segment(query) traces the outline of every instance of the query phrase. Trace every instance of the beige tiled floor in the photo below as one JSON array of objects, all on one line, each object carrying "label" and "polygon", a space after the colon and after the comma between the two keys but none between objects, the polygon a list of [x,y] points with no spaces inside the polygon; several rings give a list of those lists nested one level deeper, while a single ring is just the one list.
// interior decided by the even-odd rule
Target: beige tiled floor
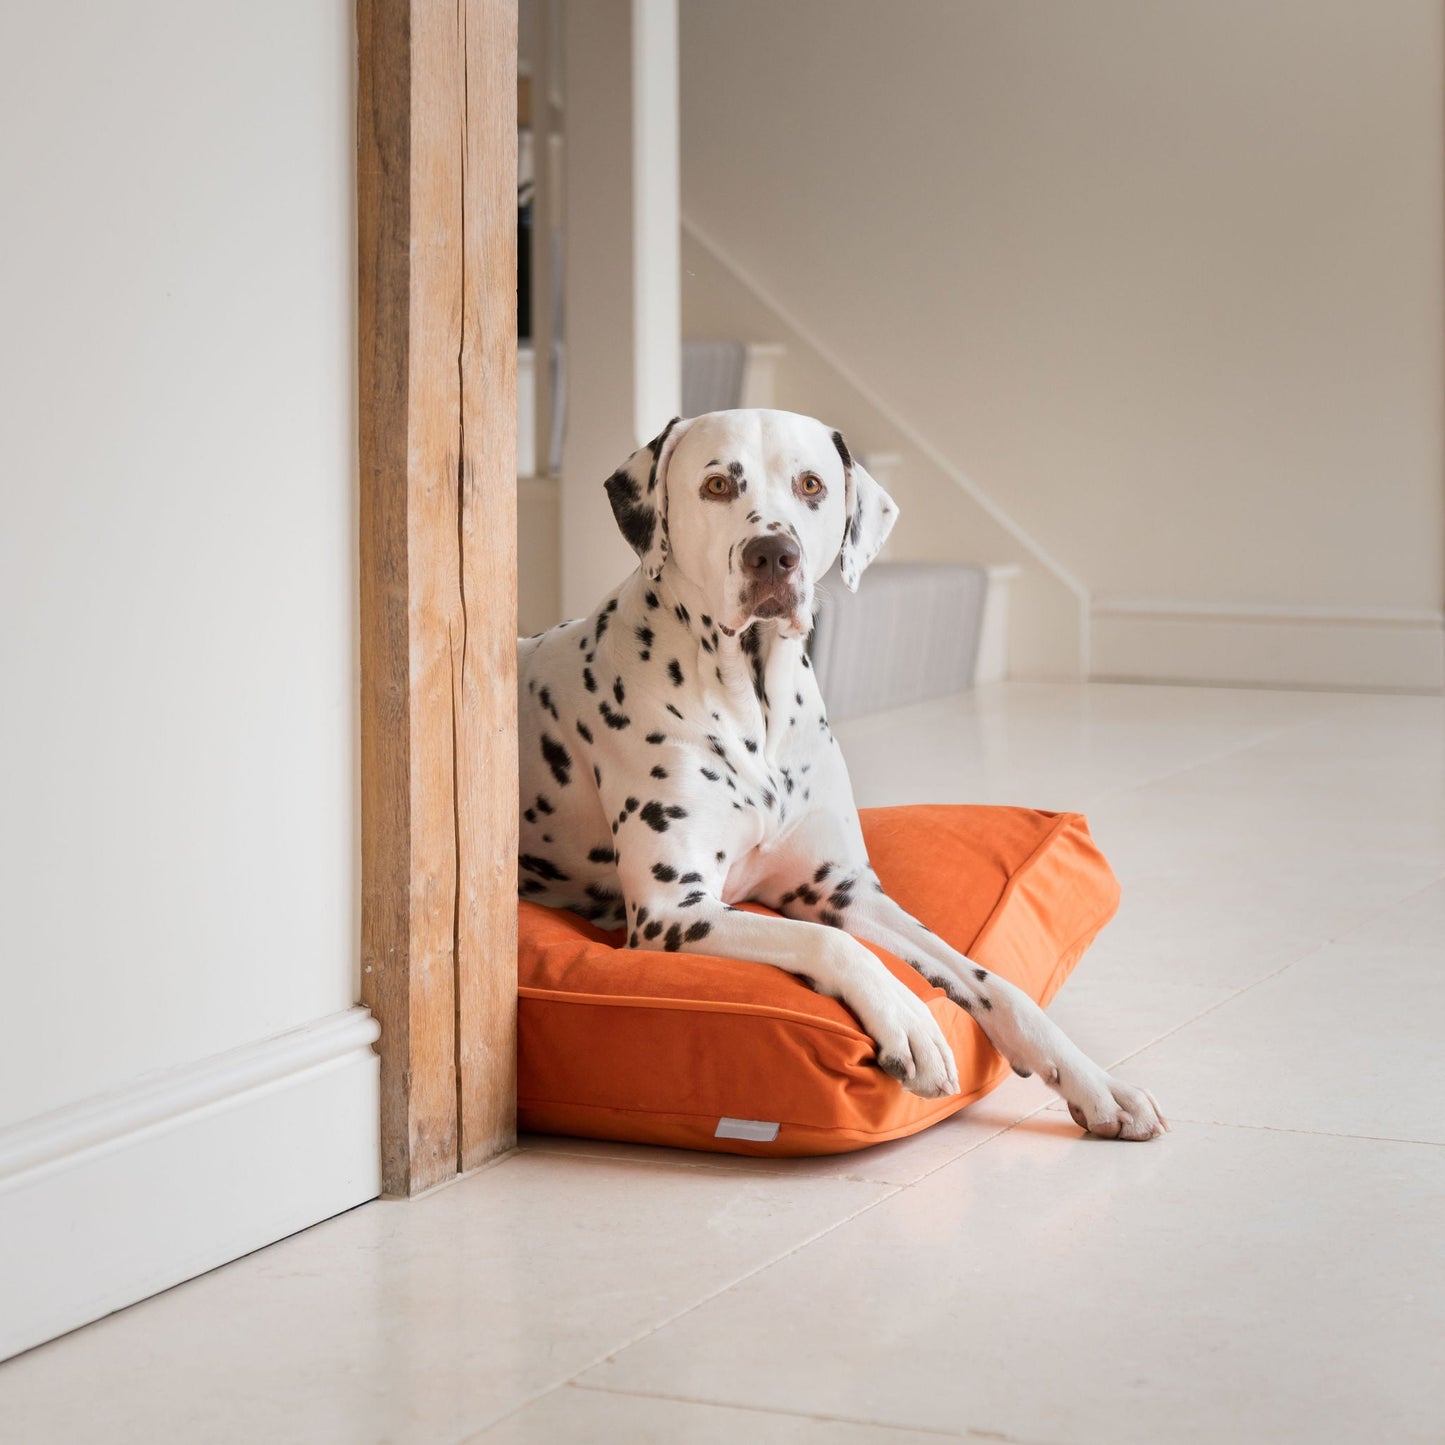
[{"label": "beige tiled floor", "polygon": [[1176,1128],[1151,1146],[1084,1140],[1034,1080],[1015,1080],[956,1118],[910,1141],[828,1161],[757,1161],[539,1138],[477,1176],[414,1204],[373,1203],[0,1367],[0,1439],[47,1442],[774,1442],[912,1445],[938,1437],[1023,1442],[1437,1442],[1445,1438],[1445,1271],[1440,1243],[1445,1207],[1445,700],[1198,689],[1005,685],[840,728],[863,804],[936,799],[1084,809],[1124,884],[1124,906],[1052,1008],[1085,1047],[1157,1092]]}]

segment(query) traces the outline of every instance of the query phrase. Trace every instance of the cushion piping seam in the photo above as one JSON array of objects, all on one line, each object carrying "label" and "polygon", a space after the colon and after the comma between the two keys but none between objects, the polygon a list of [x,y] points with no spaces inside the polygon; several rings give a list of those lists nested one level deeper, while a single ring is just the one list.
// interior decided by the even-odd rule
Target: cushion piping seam
[{"label": "cushion piping seam", "polygon": [[[530,1097],[517,1099],[517,1109],[536,1107],[580,1108],[611,1114],[639,1115],[662,1118],[708,1120],[739,1116],[698,1113],[681,1110],[656,1110],[630,1106],[586,1103],[573,1100],[551,1100]],[[876,1131],[850,1126],[827,1125],[785,1120],[762,1122],[777,1122],[780,1128],[806,1129],[813,1132],[843,1135],[864,1135],[884,1139],[901,1133],[910,1134],[917,1132],[917,1121],[912,1121],[896,1130]],[[923,1116],[925,1121],[948,1116],[970,1106],[993,1091],[1002,1080],[1002,1070],[997,1082],[987,1083],[960,1103],[955,1101],[960,1096],[952,1096]],[[996,1054],[999,1064],[1004,1061]]]}]

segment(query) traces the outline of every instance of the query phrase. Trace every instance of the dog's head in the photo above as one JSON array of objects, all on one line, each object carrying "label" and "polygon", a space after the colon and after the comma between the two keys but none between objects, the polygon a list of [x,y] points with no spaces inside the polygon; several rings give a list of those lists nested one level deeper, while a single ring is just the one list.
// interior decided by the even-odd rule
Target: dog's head
[{"label": "dog's head", "polygon": [[837,557],[844,584],[855,592],[862,572],[880,550],[897,517],[897,505],[851,455],[841,435],[813,419],[777,410],[720,411],[689,420],[676,419],[652,442],[635,452],[605,484],[620,528],[653,581],[672,569],[702,595],[714,618],[734,633],[756,619],[777,619],[782,635],[804,637],[811,628],[815,584]]}]

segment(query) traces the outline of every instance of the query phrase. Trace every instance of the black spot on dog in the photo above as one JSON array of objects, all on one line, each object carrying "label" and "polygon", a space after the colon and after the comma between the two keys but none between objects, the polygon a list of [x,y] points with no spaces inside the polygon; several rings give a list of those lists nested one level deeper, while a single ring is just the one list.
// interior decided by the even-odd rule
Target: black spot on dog
[{"label": "black spot on dog", "polygon": [[535,805],[536,809],[541,813],[551,815],[554,811],[552,806],[545,796],[539,794],[536,798]]},{"label": "black spot on dog", "polygon": [[721,776],[715,771],[703,765],[699,770],[703,776],[711,781],[719,781]]},{"label": "black spot on dog", "polygon": [[544,892],[548,889],[546,884],[536,879],[530,878],[521,880],[518,890],[524,894],[531,895]]},{"label": "black spot on dog", "polygon": [[630,796],[625,800],[625,812],[629,814],[637,810],[639,806],[639,801],[636,797]]},{"label": "black spot on dog", "polygon": [[569,785],[572,763],[571,756],[563,745],[544,732],[541,737],[540,744],[542,754],[554,777],[561,786]]},{"label": "black spot on dog", "polygon": [[687,930],[684,936],[686,941],[698,941],[710,934],[711,930],[711,924],[704,920],[699,920],[691,925]]},{"label": "black spot on dog", "polygon": [[743,740],[744,746],[749,753],[756,753],[758,749],[758,743],[752,738],[746,736]]},{"label": "black spot on dog", "polygon": [[667,864],[658,863],[653,865],[651,872],[654,878],[661,882],[668,883],[675,881],[677,877],[676,870]]},{"label": "black spot on dog", "polygon": [[600,786],[602,779],[599,766],[594,763],[593,765],[594,781]]},{"label": "black spot on dog", "polygon": [[811,664],[809,656],[805,653],[801,655],[801,663],[806,668],[811,669]]},{"label": "black spot on dog", "polygon": [[653,745],[659,745],[666,742],[666,735],[659,731],[654,731],[646,735],[646,742]]},{"label": "black spot on dog", "polygon": [[877,1059],[877,1066],[884,1072],[900,1082],[906,1082],[908,1076],[906,1068],[902,1060],[896,1056],[888,1055],[879,1055]]},{"label": "black spot on dog", "polygon": [[827,879],[832,872],[833,866],[830,862],[826,862],[818,868],[813,877],[813,883],[821,883]]},{"label": "black spot on dog", "polygon": [[594,919],[615,911],[621,913],[622,896],[614,890],[593,883],[588,884],[585,891],[595,908],[588,916]]},{"label": "black spot on dog", "polygon": [[606,864],[615,863],[617,855],[613,849],[608,847],[594,847],[588,854],[589,861],[599,864]]},{"label": "black spot on dog", "polygon": [[645,906],[641,906],[636,909],[636,922],[639,927],[644,924],[649,916],[649,909]]},{"label": "black spot on dog", "polygon": [[597,683],[590,669],[584,666],[583,675],[584,685],[589,693],[595,693],[597,690]]},{"label": "black spot on dog", "polygon": [[666,769],[658,764],[650,769],[650,775],[654,778],[661,780],[666,779],[669,775]]},{"label": "black spot on dog", "polygon": [[576,728],[579,735],[589,744],[593,742],[593,735],[591,731],[581,719],[577,719]]},{"label": "black spot on dog", "polygon": [[700,890],[693,890],[681,900],[679,907],[689,907],[694,906],[703,900],[706,895],[704,891]]},{"label": "black spot on dog", "polygon": [[683,714],[673,705],[669,703],[666,706],[666,710],[681,721],[683,718]]},{"label": "black spot on dog", "polygon": [[537,694],[540,703],[553,717],[555,721],[560,719],[556,708],[552,701],[550,690],[544,685]]},{"label": "black spot on dog", "polygon": [[536,823],[537,818],[536,810],[532,808],[527,808],[522,816],[530,824]]},{"label": "black spot on dog", "polygon": [[542,878],[551,881],[569,881],[569,875],[557,868],[550,860],[533,855],[525,854],[519,856],[518,863],[521,868]]},{"label": "black spot on dog", "polygon": [[975,976],[976,980],[981,981],[985,980],[988,976],[987,971],[981,968],[975,968]]},{"label": "black spot on dog", "polygon": [[680,603],[675,606],[675,614],[678,620],[686,626],[690,623],[690,614],[687,608]]},{"label": "black spot on dog", "polygon": [[682,940],[682,930],[680,925],[674,923],[668,929],[664,943],[664,950],[669,952],[678,951]]},{"label": "black spot on dog", "polygon": [[654,610],[658,608],[660,604],[657,596],[655,592],[649,589],[644,593],[644,600],[646,607],[650,610]]},{"label": "black spot on dog", "polygon": [[837,912],[827,909],[822,909],[819,915],[821,921],[829,927],[838,928],[843,928],[843,919]]},{"label": "black spot on dog", "polygon": [[614,711],[604,698],[599,704],[599,711],[609,727],[614,730],[621,730],[630,725],[631,719],[625,714]]},{"label": "black spot on dog", "polygon": [[669,661],[667,670],[670,678],[674,686],[679,686],[683,685],[684,679],[684,675],[678,659],[674,658]]},{"label": "black spot on dog", "polygon": [[722,863],[725,859],[725,852],[722,850],[718,850],[715,854],[715,859],[718,863]]},{"label": "black spot on dog", "polygon": [[619,676],[614,679],[613,689],[613,693],[616,703],[620,706],[624,704],[625,700],[625,689],[622,678]]},{"label": "black spot on dog", "polygon": [[643,648],[650,648],[654,641],[654,634],[652,629],[645,625],[637,625],[634,630],[635,638]]},{"label": "black spot on dog", "polygon": [[655,938],[663,931],[663,924],[658,920],[655,919],[649,923],[643,931],[645,938],[650,940]]},{"label": "black spot on dog", "polygon": [[631,949],[637,948],[639,943],[638,932],[634,930],[629,937],[627,946]]},{"label": "black spot on dog", "polygon": [[678,881],[683,884],[698,883],[702,881],[702,875],[696,871],[692,871],[682,876]]},{"label": "black spot on dog", "polygon": [[642,807],[640,816],[647,825],[658,833],[667,831],[671,820],[681,819],[688,816],[687,811],[679,805],[666,805],[656,800],[652,800]]}]

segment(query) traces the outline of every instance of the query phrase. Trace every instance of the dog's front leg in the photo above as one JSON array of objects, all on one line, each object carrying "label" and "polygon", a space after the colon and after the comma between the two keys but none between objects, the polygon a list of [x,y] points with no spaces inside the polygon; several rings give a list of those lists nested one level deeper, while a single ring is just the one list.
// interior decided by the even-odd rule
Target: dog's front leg
[{"label": "dog's front leg", "polygon": [[[1079,1126],[1102,1137],[1147,1140],[1167,1130],[1167,1124],[1149,1092],[1113,1078],[1079,1049],[1025,992],[956,951],[877,887],[873,887],[871,870],[860,870],[859,888],[835,891],[830,901],[842,912],[829,914],[843,928],[882,947],[913,966],[974,1018],[989,1040],[1019,1075],[1037,1074],[1062,1096]],[[801,910],[803,902],[792,902],[789,911]]]},{"label": "dog's front leg", "polygon": [[844,1002],[878,1046],[878,1066],[899,1080],[906,1089],[924,1098],[941,1097],[959,1092],[953,1053],[927,1006],[854,937],[819,924],[756,914],[729,907],[713,894],[678,887],[648,890],[641,900],[628,899],[633,946],[721,955],[776,966],[807,980],[816,990]]}]

